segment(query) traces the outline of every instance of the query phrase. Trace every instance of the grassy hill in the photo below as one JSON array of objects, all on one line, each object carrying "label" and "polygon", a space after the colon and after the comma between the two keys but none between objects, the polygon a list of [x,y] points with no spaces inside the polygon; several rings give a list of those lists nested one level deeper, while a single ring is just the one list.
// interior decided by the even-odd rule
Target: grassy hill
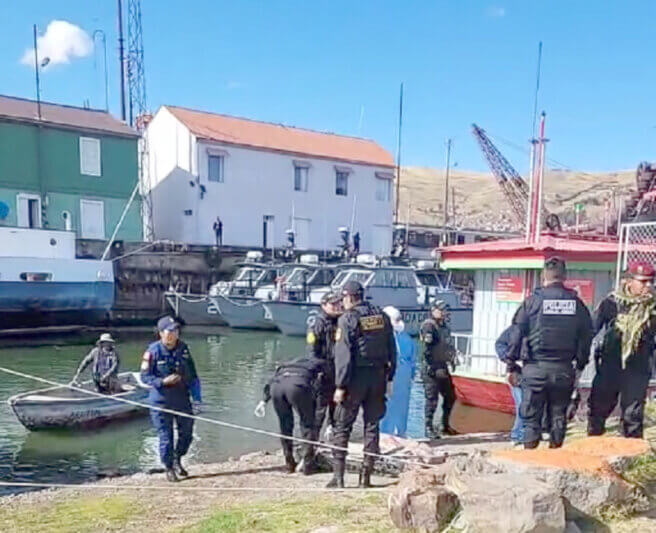
[{"label": "grassy hill", "polygon": [[[603,228],[605,202],[615,200],[617,206],[620,198],[635,188],[635,170],[608,172],[578,172],[558,170],[549,170],[545,175],[544,183],[546,207],[552,212],[558,214],[565,225],[574,225],[574,207],[576,203],[584,204],[580,223]],[[449,194],[449,217],[451,226],[454,220],[457,227],[506,231],[518,229],[501,189],[492,174],[456,169],[450,171],[449,188],[455,190],[455,203]],[[407,167],[402,169],[400,191],[400,221],[407,222],[409,207],[410,223],[426,225],[442,225],[443,217],[445,170],[421,167]],[[618,212],[616,206],[611,213]]]}]

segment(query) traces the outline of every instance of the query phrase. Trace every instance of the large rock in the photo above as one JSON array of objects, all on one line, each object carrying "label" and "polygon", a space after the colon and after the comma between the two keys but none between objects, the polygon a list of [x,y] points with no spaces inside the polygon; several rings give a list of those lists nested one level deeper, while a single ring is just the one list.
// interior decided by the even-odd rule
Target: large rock
[{"label": "large rock", "polygon": [[448,487],[457,494],[464,519],[471,531],[484,533],[562,533],[565,529],[565,508],[558,490],[532,478],[505,473],[482,476],[457,476],[449,480]]},{"label": "large rock", "polygon": [[388,505],[391,519],[395,526],[401,529],[408,529],[412,528],[428,532],[437,532],[443,529],[453,518],[458,508],[458,501],[457,496],[442,485],[444,479],[443,475],[438,474],[434,469],[409,471],[403,474],[394,492],[389,496]]}]

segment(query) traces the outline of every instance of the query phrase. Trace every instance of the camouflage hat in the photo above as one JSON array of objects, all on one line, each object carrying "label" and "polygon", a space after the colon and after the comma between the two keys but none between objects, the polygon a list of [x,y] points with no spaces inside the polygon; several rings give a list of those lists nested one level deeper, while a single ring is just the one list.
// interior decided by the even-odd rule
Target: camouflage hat
[{"label": "camouflage hat", "polygon": [[445,301],[441,300],[435,300],[431,305],[431,311],[436,309],[443,310],[449,310],[449,306]]},{"label": "camouflage hat", "polygon": [[328,303],[333,303],[341,300],[342,296],[339,294],[335,292],[327,292],[327,293],[323,295],[320,301],[321,305]]}]

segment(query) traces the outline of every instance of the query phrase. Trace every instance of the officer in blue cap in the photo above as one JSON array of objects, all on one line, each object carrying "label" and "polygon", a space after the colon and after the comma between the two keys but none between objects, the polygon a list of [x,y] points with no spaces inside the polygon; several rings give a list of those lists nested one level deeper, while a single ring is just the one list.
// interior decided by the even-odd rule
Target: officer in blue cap
[{"label": "officer in blue cap", "polygon": [[[198,412],[201,399],[201,387],[194,363],[187,345],[179,339],[180,330],[179,325],[170,315],[160,319],[157,324],[160,340],[151,344],[144,353],[141,368],[141,380],[151,386],[149,401],[154,406],[190,414]],[[158,433],[160,457],[166,469],[167,481],[176,482],[179,476],[187,478],[188,474],[181,464],[181,458],[187,453],[192,441],[193,419],[151,409],[151,420]],[[175,420],[178,432],[178,441],[174,446],[173,424]],[[195,402],[192,409],[191,398]]]}]

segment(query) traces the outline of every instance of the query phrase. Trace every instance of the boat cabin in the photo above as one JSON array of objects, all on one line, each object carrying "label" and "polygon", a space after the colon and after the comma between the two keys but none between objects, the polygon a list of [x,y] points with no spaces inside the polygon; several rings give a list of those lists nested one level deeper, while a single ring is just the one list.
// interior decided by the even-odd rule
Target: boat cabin
[{"label": "boat cabin", "polygon": [[510,325],[513,316],[520,304],[541,282],[541,272],[547,259],[556,256],[563,258],[567,262],[568,278],[566,285],[576,290],[591,310],[614,288],[618,243],[607,240],[595,240],[544,234],[535,242],[527,242],[523,238],[452,246],[441,249],[441,267],[451,271],[472,271],[474,280],[473,321],[471,334],[454,334],[458,349],[465,354],[465,366],[468,371],[480,373],[500,375],[506,368],[498,359],[493,345],[502,331]]}]

